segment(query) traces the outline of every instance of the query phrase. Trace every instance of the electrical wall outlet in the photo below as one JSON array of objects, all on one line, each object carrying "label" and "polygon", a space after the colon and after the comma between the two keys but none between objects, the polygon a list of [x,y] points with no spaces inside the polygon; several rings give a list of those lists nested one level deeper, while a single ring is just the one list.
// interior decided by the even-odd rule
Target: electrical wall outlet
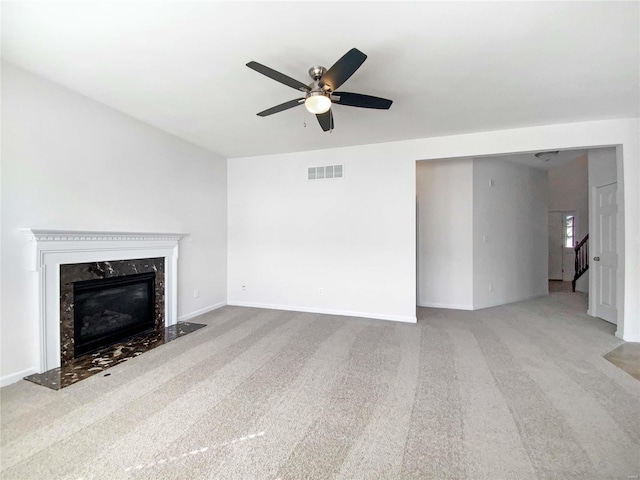
[{"label": "electrical wall outlet", "polygon": [[194,289],[194,298],[198,298],[200,295],[199,291],[198,289]]}]

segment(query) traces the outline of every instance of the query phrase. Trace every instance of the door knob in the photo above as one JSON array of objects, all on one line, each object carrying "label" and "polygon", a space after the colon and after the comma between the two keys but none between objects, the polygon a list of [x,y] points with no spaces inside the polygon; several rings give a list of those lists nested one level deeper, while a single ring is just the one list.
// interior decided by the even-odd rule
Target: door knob
[{"label": "door knob", "polygon": [[595,261],[600,261],[600,257],[598,256],[597,256],[592,259]]}]

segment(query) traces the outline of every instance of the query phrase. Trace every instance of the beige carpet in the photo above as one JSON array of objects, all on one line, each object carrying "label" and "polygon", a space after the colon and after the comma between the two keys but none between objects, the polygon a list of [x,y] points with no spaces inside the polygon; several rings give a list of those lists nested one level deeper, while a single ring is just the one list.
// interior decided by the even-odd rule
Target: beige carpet
[{"label": "beige carpet", "polygon": [[95,376],[57,392],[23,381],[1,390],[1,479],[361,479],[561,479],[626,480],[640,474],[640,382],[601,357],[618,344],[613,326],[580,313],[587,308],[582,294],[555,293],[549,297],[475,312],[420,309],[418,325],[300,313],[228,307],[193,320],[210,326],[111,369],[109,377]]}]

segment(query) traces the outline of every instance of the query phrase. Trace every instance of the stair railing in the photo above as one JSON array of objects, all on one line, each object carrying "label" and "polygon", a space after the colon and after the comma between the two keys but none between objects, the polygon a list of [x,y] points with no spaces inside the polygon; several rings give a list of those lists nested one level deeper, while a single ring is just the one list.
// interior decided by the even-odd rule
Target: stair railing
[{"label": "stair railing", "polygon": [[572,283],[572,291],[575,292],[576,284],[577,280],[587,271],[589,267],[589,263],[588,242],[589,235],[588,234],[574,247],[575,255],[575,262],[574,277]]}]

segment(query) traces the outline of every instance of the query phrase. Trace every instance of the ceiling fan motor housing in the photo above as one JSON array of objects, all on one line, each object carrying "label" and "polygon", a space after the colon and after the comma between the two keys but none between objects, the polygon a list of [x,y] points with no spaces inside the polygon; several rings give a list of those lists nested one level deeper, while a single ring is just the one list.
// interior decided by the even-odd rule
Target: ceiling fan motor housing
[{"label": "ceiling fan motor housing", "polygon": [[327,71],[326,67],[320,66],[314,66],[310,68],[308,72],[310,77],[316,81],[318,81]]}]

